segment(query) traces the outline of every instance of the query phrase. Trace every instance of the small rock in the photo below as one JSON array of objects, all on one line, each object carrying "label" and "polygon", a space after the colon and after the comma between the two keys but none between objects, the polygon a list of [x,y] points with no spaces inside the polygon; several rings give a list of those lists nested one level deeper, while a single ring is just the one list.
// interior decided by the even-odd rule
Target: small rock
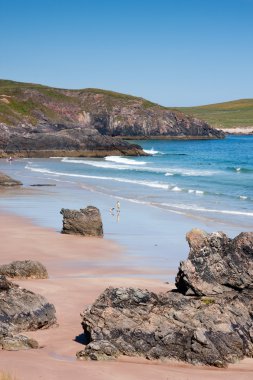
[{"label": "small rock", "polygon": [[24,261],[14,261],[9,264],[0,266],[0,275],[4,275],[8,277],[19,279],[44,279],[48,278],[48,274],[46,269],[41,263],[37,261],[26,260]]},{"label": "small rock", "polygon": [[0,341],[0,345],[2,345],[2,349],[4,350],[13,351],[23,350],[32,349],[38,349],[39,345],[37,341],[31,338],[29,338],[23,335],[20,335],[16,336],[9,336],[5,337],[1,340]]},{"label": "small rock", "polygon": [[60,212],[63,216],[63,227],[61,232],[64,234],[69,234],[80,235],[90,237],[88,236],[92,236],[103,237],[103,226],[101,217],[100,212],[96,207],[92,206],[88,206],[88,207],[84,209],[80,209],[80,211],[66,209],[62,208]]}]

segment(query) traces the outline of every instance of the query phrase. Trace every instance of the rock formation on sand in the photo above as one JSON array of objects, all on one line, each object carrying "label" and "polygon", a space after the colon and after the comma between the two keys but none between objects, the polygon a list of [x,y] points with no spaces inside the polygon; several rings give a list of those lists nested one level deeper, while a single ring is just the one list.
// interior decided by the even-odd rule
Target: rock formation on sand
[{"label": "rock formation on sand", "polygon": [[0,268],[0,275],[4,275],[8,277],[19,279],[44,279],[48,278],[48,274],[46,269],[44,265],[37,261],[25,260],[23,261],[14,261],[9,264],[1,265]]},{"label": "rock formation on sand", "polygon": [[222,232],[208,234],[201,230],[194,229],[186,235],[190,248],[190,252],[187,260],[180,263],[179,270],[176,280],[176,285],[180,292],[187,295],[213,295],[220,294],[233,290],[240,291],[244,289],[253,289],[253,232],[243,233],[239,234],[236,238],[230,239]]},{"label": "rock formation on sand", "polygon": [[56,324],[55,307],[47,301],[44,297],[22,288],[15,284],[7,280],[5,276],[0,275],[0,347],[8,349],[35,348],[39,345],[34,341],[22,336],[18,336],[14,335],[21,332],[47,328]]},{"label": "rock formation on sand", "polygon": [[96,89],[69,90],[52,88],[40,85],[0,80],[0,156],[5,157],[10,154],[22,157],[79,156],[88,156],[101,157],[109,154],[118,155],[139,155],[144,153],[140,146],[128,143],[118,138],[181,138],[185,139],[192,138],[224,138],[224,133],[212,128],[205,122],[186,115],[180,111],[167,108],[138,97]]},{"label": "rock formation on sand", "polygon": [[92,206],[88,206],[87,208],[78,210],[71,210],[62,208],[60,212],[63,216],[63,227],[61,232],[64,234],[70,234],[88,236],[86,237],[93,236],[103,237],[103,226],[101,217],[100,212],[96,207]]},{"label": "rock formation on sand", "polygon": [[99,297],[92,306],[84,311],[82,323],[86,336],[90,343],[81,352],[77,353],[77,358],[98,360],[116,357],[120,355],[141,356],[151,359],[174,359],[196,364],[204,364],[222,367],[246,356],[251,357],[253,353],[253,282],[252,269],[253,257],[252,253],[253,233],[242,233],[236,238],[232,240],[222,233],[207,234],[202,231],[194,230],[187,235],[188,242],[191,248],[189,259],[180,265],[177,281],[178,290],[158,294],[145,290],[133,288],[108,288]]},{"label": "rock formation on sand", "polygon": [[6,187],[11,186],[18,186],[23,184],[19,181],[13,179],[7,175],[3,173],[0,172],[0,187],[2,186]]}]

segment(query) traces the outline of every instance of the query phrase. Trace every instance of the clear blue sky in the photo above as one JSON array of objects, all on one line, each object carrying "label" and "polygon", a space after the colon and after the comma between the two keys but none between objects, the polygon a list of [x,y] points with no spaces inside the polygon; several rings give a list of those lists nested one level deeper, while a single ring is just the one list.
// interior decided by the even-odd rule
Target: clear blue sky
[{"label": "clear blue sky", "polygon": [[253,0],[0,0],[1,29],[0,38],[0,78],[45,84],[57,87],[72,88],[96,87],[141,96],[164,105],[177,106],[206,104],[240,98],[253,98]]}]

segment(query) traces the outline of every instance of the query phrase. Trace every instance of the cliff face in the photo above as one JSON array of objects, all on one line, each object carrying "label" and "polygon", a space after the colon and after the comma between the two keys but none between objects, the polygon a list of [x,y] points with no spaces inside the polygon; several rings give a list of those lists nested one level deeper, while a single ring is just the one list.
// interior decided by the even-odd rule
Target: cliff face
[{"label": "cliff face", "polygon": [[79,90],[72,90],[56,89],[44,86],[7,81],[0,81],[0,143],[1,155],[12,153],[20,155],[39,156],[54,155],[54,150],[65,155],[66,151],[72,155],[97,155],[101,156],[107,154],[142,154],[141,148],[137,145],[133,145],[111,137],[134,138],[149,138],[153,137],[172,138],[223,138],[225,134],[212,128],[206,123],[194,118],[186,116],[180,112],[170,110],[140,98],[108,91],[91,89]]}]

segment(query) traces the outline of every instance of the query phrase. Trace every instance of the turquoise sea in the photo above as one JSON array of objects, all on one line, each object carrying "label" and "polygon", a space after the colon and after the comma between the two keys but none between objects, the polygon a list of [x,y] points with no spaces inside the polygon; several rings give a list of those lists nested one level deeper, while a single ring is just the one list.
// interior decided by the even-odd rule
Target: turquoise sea
[{"label": "turquoise sea", "polygon": [[[191,141],[173,141],[165,140],[137,141],[150,156],[144,157],[105,157],[104,159],[78,158],[24,159],[14,160],[11,164],[5,160],[0,160],[0,170],[22,181],[24,185],[22,191],[14,190],[1,192],[0,203],[2,209],[32,218],[37,224],[61,230],[61,216],[59,212],[62,207],[78,209],[91,204],[100,208],[104,223],[105,237],[114,239],[124,246],[132,261],[149,265],[162,269],[165,267],[173,270],[177,267],[179,260],[187,256],[188,248],[183,235],[193,227],[203,228],[208,231],[221,230],[233,236],[242,231],[253,230],[253,136],[230,136],[223,140]],[[108,212],[120,200],[121,210],[119,214]],[[32,184],[55,184],[51,187],[31,187]]]}]

